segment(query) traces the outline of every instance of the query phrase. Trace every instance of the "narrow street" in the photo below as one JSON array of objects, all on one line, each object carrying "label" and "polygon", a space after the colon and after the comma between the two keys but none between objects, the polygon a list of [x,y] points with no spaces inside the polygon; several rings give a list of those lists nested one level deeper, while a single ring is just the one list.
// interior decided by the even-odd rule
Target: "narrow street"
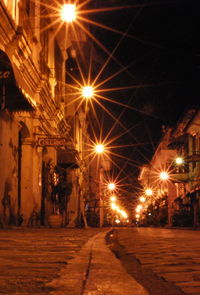
[{"label": "narrow street", "polygon": [[186,294],[191,295],[196,294],[200,295],[200,238],[199,231],[195,230],[179,229],[171,229],[149,228],[136,227],[134,228],[117,228],[115,232],[117,240],[121,247],[115,248],[116,255],[120,258],[122,263],[129,273],[141,284],[146,288],[151,295],[159,295]]}]

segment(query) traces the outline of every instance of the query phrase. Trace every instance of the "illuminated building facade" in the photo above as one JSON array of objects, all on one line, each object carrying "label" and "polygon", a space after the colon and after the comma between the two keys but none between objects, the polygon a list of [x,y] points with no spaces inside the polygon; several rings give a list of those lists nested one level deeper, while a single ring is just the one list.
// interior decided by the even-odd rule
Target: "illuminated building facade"
[{"label": "illuminated building facade", "polygon": [[[166,199],[167,204],[168,226],[193,226],[195,227],[199,225],[200,179],[200,141],[199,137],[200,131],[200,112],[198,108],[194,108],[185,111],[175,126],[172,128],[167,129],[156,150],[149,165],[145,165],[141,168],[139,179],[144,188],[150,187],[153,188],[154,194],[149,200],[149,205],[155,205],[156,201],[160,198]],[[159,173],[162,171],[166,171],[169,175],[169,179],[161,181],[159,179]]]},{"label": "illuminated building facade", "polygon": [[[73,57],[70,56],[70,50],[73,46],[73,36],[68,33],[67,38],[63,38],[64,34],[63,29],[58,30],[52,26],[47,26],[53,21],[49,15],[48,7],[37,1],[5,0],[0,2],[0,17],[1,21],[0,32],[0,220],[1,226],[15,225],[20,226],[49,225],[48,217],[53,214],[62,216],[62,226],[68,225],[75,226],[80,219],[82,214],[84,220],[84,199],[87,194],[88,182],[87,158],[85,154],[87,140],[82,140],[87,132],[87,120],[84,108],[80,108],[77,112],[74,105],[66,106],[71,97],[65,83],[67,83],[66,70],[74,70],[69,65]],[[78,34],[79,41],[84,44],[85,38],[83,34]]]}]

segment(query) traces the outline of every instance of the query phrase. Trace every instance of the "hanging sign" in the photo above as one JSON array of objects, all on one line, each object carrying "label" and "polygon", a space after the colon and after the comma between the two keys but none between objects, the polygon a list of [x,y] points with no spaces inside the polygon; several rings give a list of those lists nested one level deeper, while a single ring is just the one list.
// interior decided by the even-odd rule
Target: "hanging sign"
[{"label": "hanging sign", "polygon": [[11,73],[10,71],[0,71],[0,79],[8,79],[10,77]]},{"label": "hanging sign", "polygon": [[54,137],[56,138],[51,137],[49,138],[39,138],[38,141],[38,145],[41,146],[66,146],[67,144],[67,139],[65,138],[60,138]]}]

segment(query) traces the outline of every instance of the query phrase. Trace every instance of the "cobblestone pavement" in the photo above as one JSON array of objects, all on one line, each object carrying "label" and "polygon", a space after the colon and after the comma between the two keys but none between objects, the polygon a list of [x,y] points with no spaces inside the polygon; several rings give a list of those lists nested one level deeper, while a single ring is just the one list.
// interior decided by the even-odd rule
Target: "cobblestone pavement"
[{"label": "cobblestone pavement", "polygon": [[169,282],[173,282],[177,286],[186,294],[191,295],[200,295],[200,234],[199,230],[171,229],[149,228],[119,228],[117,231],[117,238],[120,245],[125,246],[125,253],[131,253],[140,261],[142,268],[151,270],[160,277]]},{"label": "cobblestone pavement", "polygon": [[0,230],[0,294],[17,295],[34,295],[32,294],[47,295],[52,291],[52,287],[47,287],[48,283],[59,275],[61,268],[68,263],[68,261],[74,258],[84,244],[88,239],[104,229],[39,229],[28,229],[18,228],[20,229]]}]

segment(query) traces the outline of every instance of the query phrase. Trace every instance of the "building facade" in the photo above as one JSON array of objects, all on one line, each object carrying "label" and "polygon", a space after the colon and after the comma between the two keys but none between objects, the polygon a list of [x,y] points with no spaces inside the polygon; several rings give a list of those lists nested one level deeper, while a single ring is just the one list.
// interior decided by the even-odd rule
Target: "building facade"
[{"label": "building facade", "polygon": [[[147,198],[147,209],[143,212],[145,216],[149,213],[151,214],[148,207],[154,208],[157,207],[158,216],[163,209],[162,202],[166,210],[167,221],[164,225],[175,226],[199,226],[199,204],[200,200],[199,196],[200,182],[200,156],[199,158],[200,144],[199,136],[200,132],[199,126],[200,120],[200,113],[199,108],[193,108],[185,111],[177,123],[173,128],[168,128],[161,140],[149,165],[143,166],[140,172],[139,179],[144,188],[144,193],[146,188],[151,187],[153,192],[151,196]],[[164,171],[168,173],[168,178],[161,180],[159,174]]]},{"label": "building facade", "polygon": [[65,27],[52,26],[54,20],[51,16],[50,3],[43,4],[37,1],[17,1],[5,0],[0,2],[0,17],[1,21],[0,30],[0,220],[1,226],[15,225],[20,226],[49,225],[49,215],[62,215],[62,226],[68,225],[75,226],[79,223],[81,218],[85,219],[84,206],[87,195],[89,176],[86,153],[87,123],[87,116],[83,107],[77,109],[75,104],[69,104],[72,97],[66,83],[68,84],[66,72],[70,71],[69,62],[71,58],[69,51],[75,41],[85,44],[86,40],[84,35],[80,33],[75,36],[71,33],[65,34]]}]

